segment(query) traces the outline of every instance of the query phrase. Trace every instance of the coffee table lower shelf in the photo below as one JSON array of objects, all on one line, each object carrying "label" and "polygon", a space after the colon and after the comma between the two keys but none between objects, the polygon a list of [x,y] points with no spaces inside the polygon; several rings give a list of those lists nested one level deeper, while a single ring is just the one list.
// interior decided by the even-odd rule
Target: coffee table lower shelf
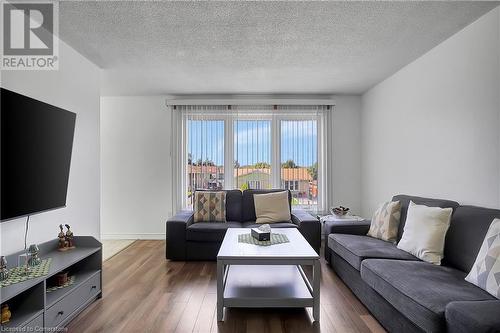
[{"label": "coffee table lower shelf", "polygon": [[[285,308],[288,307],[314,307],[314,295],[312,287],[300,265],[226,265],[224,274],[222,307],[258,308],[275,307]],[[222,320],[222,316],[219,316],[218,320]]]}]

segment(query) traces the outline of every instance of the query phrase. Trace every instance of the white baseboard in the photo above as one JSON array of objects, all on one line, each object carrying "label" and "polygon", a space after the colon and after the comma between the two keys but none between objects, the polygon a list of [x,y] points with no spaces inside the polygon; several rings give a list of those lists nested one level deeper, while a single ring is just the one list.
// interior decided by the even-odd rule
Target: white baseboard
[{"label": "white baseboard", "polygon": [[139,234],[131,233],[122,233],[120,234],[103,234],[101,235],[101,239],[105,240],[122,239],[131,239],[150,240],[165,240],[165,233],[143,233]]}]

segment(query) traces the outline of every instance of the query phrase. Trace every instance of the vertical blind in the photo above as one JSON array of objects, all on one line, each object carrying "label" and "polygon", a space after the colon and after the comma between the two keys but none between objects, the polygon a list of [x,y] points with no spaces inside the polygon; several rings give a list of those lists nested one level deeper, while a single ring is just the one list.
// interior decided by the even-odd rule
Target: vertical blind
[{"label": "vertical blind", "polygon": [[327,192],[324,183],[327,177],[326,173],[325,144],[322,127],[329,106],[213,106],[197,106],[176,106],[177,120],[173,125],[181,146],[176,151],[182,161],[178,168],[174,168],[173,178],[176,174],[180,179],[178,183],[182,188],[181,199],[182,207],[191,208],[194,191],[205,189],[213,190],[230,189],[261,189],[282,188],[291,190],[294,205],[313,210],[323,208]]},{"label": "vertical blind", "polygon": [[196,107],[184,106],[183,109],[185,113],[184,120],[186,131],[186,170],[185,170],[187,186],[186,190],[186,206],[191,206],[193,202],[193,197],[194,191],[202,189],[221,190],[225,188],[224,158],[225,136],[225,120],[217,112],[221,108],[214,106],[200,106]]},{"label": "vertical blind", "polygon": [[293,120],[280,120],[281,132],[281,183],[282,187],[291,191],[294,204],[308,207],[317,205],[318,196],[317,159],[318,146],[317,119],[297,119]]},{"label": "vertical blind", "polygon": [[235,188],[243,189],[267,189],[272,188],[271,171],[271,121],[255,119],[249,116],[245,119],[238,118],[233,121],[234,131],[234,155],[235,159],[234,168],[235,170],[233,183]]}]

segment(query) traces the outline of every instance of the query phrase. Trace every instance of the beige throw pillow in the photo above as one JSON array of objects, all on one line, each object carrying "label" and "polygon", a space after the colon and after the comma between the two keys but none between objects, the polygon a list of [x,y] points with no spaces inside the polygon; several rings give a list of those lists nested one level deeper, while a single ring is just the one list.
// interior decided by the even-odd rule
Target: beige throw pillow
[{"label": "beige throw pillow", "polygon": [[226,222],[225,208],[225,204],[226,192],[218,192],[198,191],[195,192],[194,211],[194,222]]},{"label": "beige throw pillow", "polygon": [[395,202],[387,202],[381,205],[374,214],[372,218],[370,228],[367,234],[369,236],[394,243],[397,241],[398,229],[400,221],[401,209],[401,205],[399,201]]},{"label": "beige throw pillow", "polygon": [[481,247],[475,262],[470,272],[465,279],[467,281],[483,289],[495,297],[500,299],[500,219],[495,219],[490,226]]},{"label": "beige throw pillow", "polygon": [[290,221],[291,217],[287,190],[282,192],[277,192],[262,194],[254,194],[254,201],[256,217],[256,223],[274,223],[279,222]]},{"label": "beige throw pillow", "polygon": [[397,246],[400,249],[410,253],[422,260],[433,264],[440,265],[443,257],[444,245],[446,233],[449,227],[451,215],[453,211],[452,208],[429,207],[424,205],[417,205],[410,200],[405,226],[402,237]]}]

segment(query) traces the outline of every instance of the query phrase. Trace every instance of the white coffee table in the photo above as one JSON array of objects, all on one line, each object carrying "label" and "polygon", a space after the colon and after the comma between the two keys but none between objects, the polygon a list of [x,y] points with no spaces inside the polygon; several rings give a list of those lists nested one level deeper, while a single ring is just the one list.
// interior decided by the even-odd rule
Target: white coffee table
[{"label": "white coffee table", "polygon": [[[226,233],[217,257],[217,320],[222,321],[224,307],[244,307],[248,308],[265,307],[313,307],[313,319],[318,321],[320,313],[320,276],[321,272],[319,256],[297,229],[291,228],[282,228],[272,229],[272,232],[286,234],[290,242],[267,246],[261,246],[238,242],[238,234],[250,233],[250,229],[240,228],[229,228]],[[313,266],[312,282],[306,275],[301,266]]]}]

